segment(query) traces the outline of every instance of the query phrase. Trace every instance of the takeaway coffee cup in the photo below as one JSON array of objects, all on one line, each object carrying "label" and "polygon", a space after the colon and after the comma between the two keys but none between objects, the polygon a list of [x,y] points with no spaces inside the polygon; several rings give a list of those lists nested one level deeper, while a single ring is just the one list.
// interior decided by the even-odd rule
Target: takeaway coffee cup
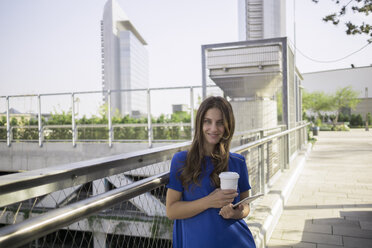
[{"label": "takeaway coffee cup", "polygon": [[239,177],[239,174],[235,172],[223,172],[219,174],[220,182],[220,188],[223,189],[233,189],[237,190],[238,181]]}]

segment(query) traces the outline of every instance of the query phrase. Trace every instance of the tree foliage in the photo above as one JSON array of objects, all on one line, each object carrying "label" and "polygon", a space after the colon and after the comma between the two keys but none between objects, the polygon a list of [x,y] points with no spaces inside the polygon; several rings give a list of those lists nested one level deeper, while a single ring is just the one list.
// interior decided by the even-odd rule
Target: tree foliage
[{"label": "tree foliage", "polygon": [[309,110],[317,114],[318,117],[323,117],[322,112],[333,111],[335,112],[335,116],[334,121],[337,122],[340,115],[343,119],[347,118],[343,116],[342,111],[344,109],[354,109],[360,100],[358,98],[359,94],[358,91],[354,91],[351,86],[348,86],[343,88],[338,89],[334,94],[326,94],[320,91],[311,92],[311,93],[304,91],[302,99],[303,113]]},{"label": "tree foliage", "polygon": [[358,98],[359,94],[358,92],[353,90],[351,86],[348,86],[337,90],[335,94],[333,103],[333,107],[336,111],[336,123],[338,120],[338,116],[341,112],[343,108],[346,108],[355,109],[356,105],[361,101]]},{"label": "tree foliage", "polygon": [[[338,12],[329,14],[322,19],[326,22],[330,22],[335,25],[338,25],[342,19],[346,18],[345,16],[350,10],[355,14],[362,14],[366,16],[372,13],[372,0],[351,0],[349,1],[331,0],[340,7],[339,8]],[[349,20],[345,20],[344,23],[346,27],[346,31],[347,35],[366,34],[372,36],[372,24],[364,22],[356,24]],[[314,2],[318,4],[319,0],[312,0]]]},{"label": "tree foliage", "polygon": [[331,111],[333,108],[333,96],[320,91],[311,92],[311,93],[304,91],[303,94],[303,100],[302,104],[303,108],[303,112],[309,110],[315,113],[320,117],[322,111]]}]

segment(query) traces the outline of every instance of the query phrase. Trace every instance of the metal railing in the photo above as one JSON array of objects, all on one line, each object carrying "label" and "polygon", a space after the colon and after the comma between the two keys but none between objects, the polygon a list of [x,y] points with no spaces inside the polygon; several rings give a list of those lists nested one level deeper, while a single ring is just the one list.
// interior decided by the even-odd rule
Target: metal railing
[{"label": "metal railing", "polygon": [[[78,130],[81,130],[85,128],[104,128],[107,138],[99,140],[95,139],[80,139],[80,141],[105,141],[111,147],[113,142],[126,140],[127,141],[132,141],[129,139],[115,139],[114,134],[115,128],[120,128],[137,127],[144,128],[147,135],[146,140],[140,140],[134,139],[137,141],[147,141],[149,146],[152,147],[152,143],[154,140],[153,130],[157,127],[176,127],[189,128],[190,135],[185,135],[190,138],[177,140],[179,141],[189,140],[193,137],[194,127],[194,114],[195,104],[194,89],[201,89],[202,86],[183,86],[179,87],[154,88],[140,89],[125,89],[119,90],[93,91],[61,93],[33,94],[29,95],[0,96],[0,99],[5,99],[6,125],[0,127],[0,136],[5,136],[0,139],[5,141],[9,147],[13,141],[13,131],[17,129],[35,129],[30,135],[30,139],[18,141],[35,141],[39,143],[40,148],[44,142],[56,141],[55,140],[47,138],[48,132],[52,132],[55,129],[63,129],[69,132],[65,135],[69,137],[67,139],[57,141],[70,141],[74,147],[78,141]],[[189,90],[189,95],[190,113],[191,119],[190,123],[152,123],[151,100],[151,92],[159,91],[161,90]],[[147,114],[146,112],[147,123],[139,124],[116,124],[112,123],[112,115],[114,111],[113,107],[111,107],[111,95],[114,94],[130,93],[133,92],[146,92],[146,99],[143,99],[147,107]],[[78,124],[76,117],[77,111],[75,105],[76,100],[78,95],[87,95],[90,94],[101,94],[107,96],[108,111],[107,112],[107,123],[99,125],[88,125]],[[67,125],[43,125],[42,118],[42,97],[65,96],[70,97],[71,124]],[[37,125],[25,126],[11,125],[10,99],[27,98],[37,98]],[[208,85],[207,87],[217,88],[217,85]]]},{"label": "metal railing", "polygon": [[[0,177],[0,209],[1,213],[0,219],[3,224],[11,224],[0,229],[0,247],[18,247],[29,242],[36,247],[46,247],[63,244],[67,247],[171,247],[171,228],[172,224],[165,216],[164,198],[165,194],[164,186],[167,182],[170,165],[169,161],[175,152],[188,149],[190,142],[168,146],[143,151],[48,168]],[[268,133],[273,130],[261,131],[261,138],[234,148],[230,151],[242,154],[246,158],[253,194],[266,191],[267,184],[274,178],[278,171],[288,168],[290,160],[295,154],[291,154],[286,143],[290,134],[296,136],[296,146],[299,150],[307,141],[306,129],[307,123],[290,130],[283,131],[266,137],[264,132]],[[54,201],[54,209],[50,207],[38,207],[42,202],[47,206],[48,199]],[[79,187],[81,197],[77,200],[71,196]],[[82,186],[89,183],[94,187],[84,191]],[[60,191],[65,192],[62,200],[56,197]],[[90,192],[85,199],[80,200],[85,196],[82,192]],[[73,244],[68,243],[69,237],[73,237]],[[129,202],[133,203],[132,208],[128,205],[122,205]]]}]

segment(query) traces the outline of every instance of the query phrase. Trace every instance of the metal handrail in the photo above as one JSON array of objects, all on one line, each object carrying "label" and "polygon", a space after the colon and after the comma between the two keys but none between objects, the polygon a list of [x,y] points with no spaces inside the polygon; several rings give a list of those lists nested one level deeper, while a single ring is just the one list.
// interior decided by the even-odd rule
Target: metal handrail
[{"label": "metal handrail", "polygon": [[[27,94],[11,95],[7,96],[3,95],[0,95],[0,98],[15,97],[27,97],[48,96],[66,95],[77,94],[87,94],[98,93],[105,94],[108,92],[104,90],[99,90],[93,91],[95,90],[91,91],[84,91],[68,92],[52,93],[32,94]],[[188,89],[191,87],[195,89],[196,88],[202,88],[202,86],[200,85],[193,85],[188,86],[182,86],[166,87],[148,88],[128,89],[114,89],[109,91],[114,92],[129,92],[138,91],[157,90],[171,90],[184,89]],[[205,86],[208,87],[218,87],[215,85],[210,85],[212,84]]]},{"label": "metal handrail", "polygon": [[[35,239],[57,230],[86,217],[96,212],[110,207],[122,201],[124,201],[167,183],[169,179],[169,171],[140,181],[104,193],[69,205],[58,209],[52,210],[47,213],[24,221],[20,223],[11,225],[0,229],[0,247],[17,247],[27,243]],[[307,123],[291,129],[261,139],[232,149],[231,152],[242,152],[264,144],[274,139],[280,138],[307,126],[311,123]],[[15,187],[19,187],[27,182],[23,182],[19,179],[18,183],[8,187],[0,182],[0,192],[4,189],[9,191]],[[111,162],[117,165],[118,160],[114,160],[115,155],[109,159],[105,158],[106,166],[110,166]],[[53,180],[53,176],[45,175],[46,179]],[[36,183],[37,180],[36,175],[30,182]],[[171,149],[173,155],[174,149],[187,148],[179,146],[176,148]],[[138,155],[134,158],[139,163],[144,162],[138,160]],[[107,176],[101,174],[104,171],[100,170],[101,178]],[[155,151],[147,152],[148,156]],[[72,174],[61,173],[65,176]],[[98,162],[101,159],[96,160],[90,160]],[[13,175],[3,177],[12,177]],[[119,171],[112,174],[120,173]],[[160,150],[164,150],[163,146]],[[76,163],[74,167],[80,163]],[[159,154],[159,150],[156,154]],[[153,161],[152,163],[157,163]]]},{"label": "metal handrail", "polygon": [[149,165],[171,159],[175,152],[187,149],[192,142],[182,143],[164,146],[150,149],[95,159],[40,169],[15,174],[5,175],[0,177],[0,207],[6,206],[11,204],[47,194],[58,190],[86,183],[98,179],[122,173]]},{"label": "metal handrail", "polygon": [[297,130],[305,127],[311,124],[309,123],[307,123],[296,127],[289,130],[284,131],[277,134],[271,135],[256,141],[251,142],[247,144],[234,148],[231,149],[231,152],[242,151],[243,151],[257,147],[268,142],[268,141],[288,135],[288,134]]},{"label": "metal handrail", "polygon": [[16,247],[29,243],[36,238],[41,237],[89,216],[108,207],[130,199],[134,197],[154,189],[168,182],[169,178],[169,172],[165,172],[122,187],[111,190],[106,192],[66,206],[62,208],[55,209],[17,224],[10,225],[0,229],[0,247],[5,247],[9,248]]},{"label": "metal handrail", "polygon": [[[156,162],[161,162],[172,157],[175,152],[187,149],[191,143],[189,140],[185,142],[179,143],[146,150],[105,157],[68,164],[64,164],[47,168],[29,171],[18,174],[11,174],[0,177],[0,207],[43,195],[58,190],[89,182],[100,178],[113,175],[152,164]],[[235,135],[234,138],[237,138],[255,133],[276,129],[280,127],[252,130],[247,132]],[[171,142],[171,140],[160,140],[163,142]],[[245,146],[248,146],[253,143],[249,143]],[[139,140],[131,140],[137,142]],[[160,161],[158,158],[162,158]]]}]

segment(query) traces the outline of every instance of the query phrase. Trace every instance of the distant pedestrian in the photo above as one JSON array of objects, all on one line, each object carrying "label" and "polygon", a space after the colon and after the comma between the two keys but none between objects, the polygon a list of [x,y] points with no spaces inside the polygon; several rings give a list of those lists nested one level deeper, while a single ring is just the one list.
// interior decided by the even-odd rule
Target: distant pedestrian
[{"label": "distant pedestrian", "polygon": [[[243,219],[250,213],[249,205],[240,205],[234,210],[232,205],[242,199],[249,196],[249,186],[248,173],[245,160],[243,156],[229,152],[230,146],[234,131],[235,123],[232,107],[228,101],[221,97],[209,97],[202,102],[197,112],[194,139],[189,150],[176,153],[171,161],[170,177],[166,200],[166,208],[167,216],[174,221],[173,238],[173,248],[196,248],[200,247],[207,248],[229,248],[256,247],[251,232]],[[231,171],[239,174],[238,190],[220,190],[219,172]]]}]

